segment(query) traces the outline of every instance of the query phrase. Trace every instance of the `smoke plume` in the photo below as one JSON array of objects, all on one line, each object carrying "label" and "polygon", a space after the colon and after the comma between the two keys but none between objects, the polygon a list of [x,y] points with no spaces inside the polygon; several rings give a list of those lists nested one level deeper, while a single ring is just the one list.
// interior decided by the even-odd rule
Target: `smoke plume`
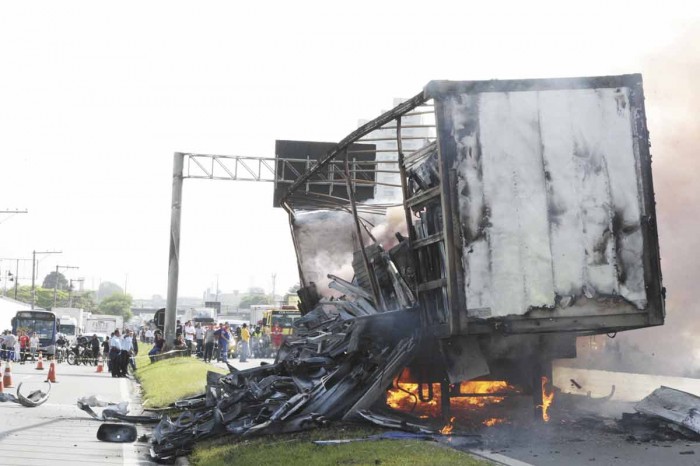
[{"label": "smoke plume", "polygon": [[670,47],[648,56],[642,67],[646,100],[645,104],[650,135],[657,217],[661,254],[661,264],[666,294],[666,324],[662,327],[631,331],[618,335],[619,353],[636,370],[643,364],[651,372],[700,376],[700,319],[698,314],[700,267],[700,158],[698,151],[700,144],[700,88],[696,80],[700,73],[700,24],[696,24],[677,39]]}]

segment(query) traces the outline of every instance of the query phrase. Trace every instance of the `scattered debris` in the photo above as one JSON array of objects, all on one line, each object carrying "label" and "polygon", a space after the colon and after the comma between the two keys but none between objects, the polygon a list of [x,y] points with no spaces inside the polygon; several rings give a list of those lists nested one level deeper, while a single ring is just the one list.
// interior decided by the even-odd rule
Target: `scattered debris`
[{"label": "scattered debris", "polygon": [[[228,433],[238,437],[294,432],[325,425],[329,422],[371,416],[366,410],[382,397],[394,379],[413,357],[419,337],[416,333],[418,315],[412,311],[377,312],[368,301],[361,306],[356,303],[361,298],[349,284],[336,281],[353,300],[338,299],[320,301],[312,310],[296,321],[297,335],[285,341],[274,363],[241,371],[231,367],[228,376],[209,371],[205,394],[175,403],[172,408],[181,413],[174,417],[164,416],[153,432],[151,454],[157,460],[166,460],[189,453],[196,441]],[[392,428],[406,430],[407,426],[400,423]]]},{"label": "scattered debris", "polygon": [[571,385],[580,390],[581,388],[582,390],[582,386],[573,379],[570,379]]},{"label": "scattered debris", "polygon": [[[112,403],[107,403],[101,414],[99,415],[92,409],[90,404],[82,401],[84,398],[80,398],[77,403],[78,408],[84,411],[96,420],[105,421],[112,419],[120,420],[126,422],[146,424],[151,424],[159,422],[161,418],[160,416],[138,416],[128,415],[128,402]],[[102,406],[101,404],[91,406]]]},{"label": "scattered debris", "polygon": [[18,399],[13,395],[9,393],[0,393],[0,402],[10,402],[19,403]]},{"label": "scattered debris", "polygon": [[17,402],[22,405],[26,407],[37,407],[44,403],[48,400],[51,389],[51,382],[47,380],[45,383],[48,385],[48,390],[44,392],[40,390],[35,390],[29,393],[29,395],[25,396],[21,393],[21,388],[24,383],[19,384],[16,391],[17,397]]},{"label": "scattered debris", "polygon": [[692,431],[697,434],[700,434],[700,398],[689,393],[667,387],[661,386],[634,406],[635,410],[641,413],[661,418],[676,424]]},{"label": "scattered debris", "polygon": [[97,439],[101,441],[123,443],[130,443],[135,441],[137,437],[137,430],[133,425],[122,424],[102,423],[97,432]]},{"label": "scattered debris", "polygon": [[48,400],[51,389],[51,382],[47,381],[48,386],[48,390],[45,392],[41,390],[35,390],[31,392],[26,396],[21,393],[21,389],[23,382],[19,384],[16,391],[17,395],[15,395],[8,393],[0,393],[0,402],[11,402],[19,404],[26,407],[37,407],[44,403]]},{"label": "scattered debris", "polygon": [[102,400],[99,396],[93,395],[89,396],[84,396],[78,399],[78,403],[92,407],[106,407],[110,405],[116,405],[118,404]]},{"label": "scattered debris", "polygon": [[629,434],[626,440],[634,442],[669,441],[680,439],[693,440],[699,440],[700,436],[692,431],[674,423],[666,421],[656,416],[651,416],[639,413],[623,413],[619,425],[622,431]]}]

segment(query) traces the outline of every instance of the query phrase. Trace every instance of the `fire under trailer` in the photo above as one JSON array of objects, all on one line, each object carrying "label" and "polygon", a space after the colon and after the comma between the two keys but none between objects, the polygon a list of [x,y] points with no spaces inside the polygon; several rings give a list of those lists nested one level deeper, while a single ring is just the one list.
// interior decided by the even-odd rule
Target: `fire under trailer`
[{"label": "fire under trailer", "polygon": [[[277,141],[275,159],[176,153],[173,176],[173,200],[166,340],[174,327],[178,267],[181,190],[183,178],[271,181],[275,184],[274,204],[288,213],[301,284],[299,292],[302,315],[325,306],[352,317],[358,336],[364,319],[384,337],[394,328],[410,326],[421,335],[407,370],[397,358],[391,367],[398,379],[420,384],[421,401],[433,396],[432,384],[439,384],[443,414],[448,413],[450,397],[476,395],[458,392],[459,382],[473,380],[506,380],[533,395],[535,406],[542,406],[541,380],[551,379],[552,359],[576,357],[576,337],[663,325],[665,316],[650,155],[641,74],[601,77],[473,81],[431,81],[421,92],[361,126],[338,143]],[[370,388],[367,401],[387,389],[393,375]],[[356,350],[365,343],[354,336],[349,346]]]}]

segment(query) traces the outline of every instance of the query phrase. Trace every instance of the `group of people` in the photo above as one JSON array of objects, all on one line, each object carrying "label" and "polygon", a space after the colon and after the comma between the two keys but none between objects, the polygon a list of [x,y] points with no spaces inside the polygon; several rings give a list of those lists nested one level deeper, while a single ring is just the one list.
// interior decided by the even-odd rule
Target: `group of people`
[{"label": "group of people", "polygon": [[[126,377],[130,366],[135,372],[136,366],[134,358],[138,353],[138,338],[134,338],[134,332],[127,329],[122,336],[119,330],[115,330],[111,335],[109,340],[105,340],[103,344],[103,348],[108,354],[108,368],[111,373],[112,377]],[[95,335],[92,340],[99,342]]]},{"label": "group of people", "polygon": [[[210,362],[216,357],[216,361],[228,362],[228,355],[234,347],[241,362],[246,362],[251,355],[251,339],[264,336],[259,326],[252,332],[246,323],[233,328],[226,323],[214,324],[194,324],[188,320],[183,326],[178,319],[176,327],[176,337],[173,343],[173,349],[185,351],[201,358],[206,362]],[[149,353],[152,363],[154,360],[154,356],[162,352],[165,341],[160,330],[145,329],[141,333],[141,340],[145,342],[152,342],[154,346]]]},{"label": "group of people", "polygon": [[174,350],[185,350],[200,357],[206,362],[210,362],[214,356],[215,344],[218,351],[217,361],[228,362],[228,353],[237,340],[241,342],[238,352],[241,362],[246,362],[249,355],[249,343],[251,335],[246,323],[234,330],[226,323],[205,325],[199,324],[193,325],[191,321],[186,322],[183,327],[178,320],[176,330],[176,338],[174,344]]},{"label": "group of people", "polygon": [[[283,339],[282,328],[276,325],[271,329],[265,327],[266,331],[259,325],[254,328],[245,323],[239,326],[233,326],[226,323],[213,324],[195,323],[187,321],[183,324],[177,319],[176,326],[176,335],[171,349],[185,351],[191,355],[195,355],[207,362],[214,360],[221,362],[228,362],[228,357],[233,349],[241,362],[247,362],[249,357],[272,353],[272,349],[279,348]],[[144,327],[137,331],[138,338],[134,337],[133,341],[139,340],[144,343],[154,344],[153,348],[149,352],[151,363],[155,361],[156,355],[162,353],[165,346],[164,336],[161,330]]]},{"label": "group of people", "polygon": [[27,358],[36,356],[39,349],[40,343],[38,335],[34,331],[30,336],[23,330],[18,331],[19,335],[15,335],[9,330],[5,330],[0,336],[0,359],[7,361],[24,362]]}]

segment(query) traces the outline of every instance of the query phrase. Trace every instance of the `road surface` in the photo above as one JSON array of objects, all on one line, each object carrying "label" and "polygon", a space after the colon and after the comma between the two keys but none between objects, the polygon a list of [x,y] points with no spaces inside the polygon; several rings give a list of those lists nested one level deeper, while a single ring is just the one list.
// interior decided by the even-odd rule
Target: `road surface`
[{"label": "road surface", "polygon": [[[517,410],[520,415],[514,415],[512,410],[507,410],[512,423],[483,429],[485,443],[478,453],[501,464],[518,465],[556,466],[561,465],[581,466],[585,465],[644,466],[668,465],[693,466],[700,465],[700,443],[686,440],[644,442],[619,429],[615,420],[620,418],[623,412],[634,413],[633,404],[663,385],[700,395],[700,380],[694,379],[591,370],[555,366],[553,376],[555,385],[564,393],[556,396],[551,421],[547,424],[532,421],[532,406],[528,399],[522,398],[509,407]],[[581,388],[571,383],[571,379],[575,380]]]},{"label": "road surface", "polygon": [[[148,458],[148,449],[146,444],[125,444],[100,442],[95,437],[100,423],[77,408],[76,402],[79,397],[87,395],[97,395],[104,400],[113,402],[130,401],[130,409],[134,409],[133,403],[138,400],[134,382],[128,379],[113,379],[109,373],[96,373],[94,366],[73,366],[63,363],[57,365],[57,383],[53,384],[49,400],[37,408],[27,408],[15,403],[0,403],[0,464],[10,466],[16,465],[20,466],[49,464],[53,466],[64,465],[92,465],[96,464],[119,465],[141,465],[154,464]],[[25,365],[13,364],[12,369],[15,388],[5,389],[5,393],[15,394],[17,385],[23,381],[22,393],[26,394],[34,387],[47,386],[42,383],[47,377],[48,363],[43,371],[35,370],[35,363]],[[138,426],[140,436],[143,430]],[[3,372],[6,366],[3,362]]]}]

